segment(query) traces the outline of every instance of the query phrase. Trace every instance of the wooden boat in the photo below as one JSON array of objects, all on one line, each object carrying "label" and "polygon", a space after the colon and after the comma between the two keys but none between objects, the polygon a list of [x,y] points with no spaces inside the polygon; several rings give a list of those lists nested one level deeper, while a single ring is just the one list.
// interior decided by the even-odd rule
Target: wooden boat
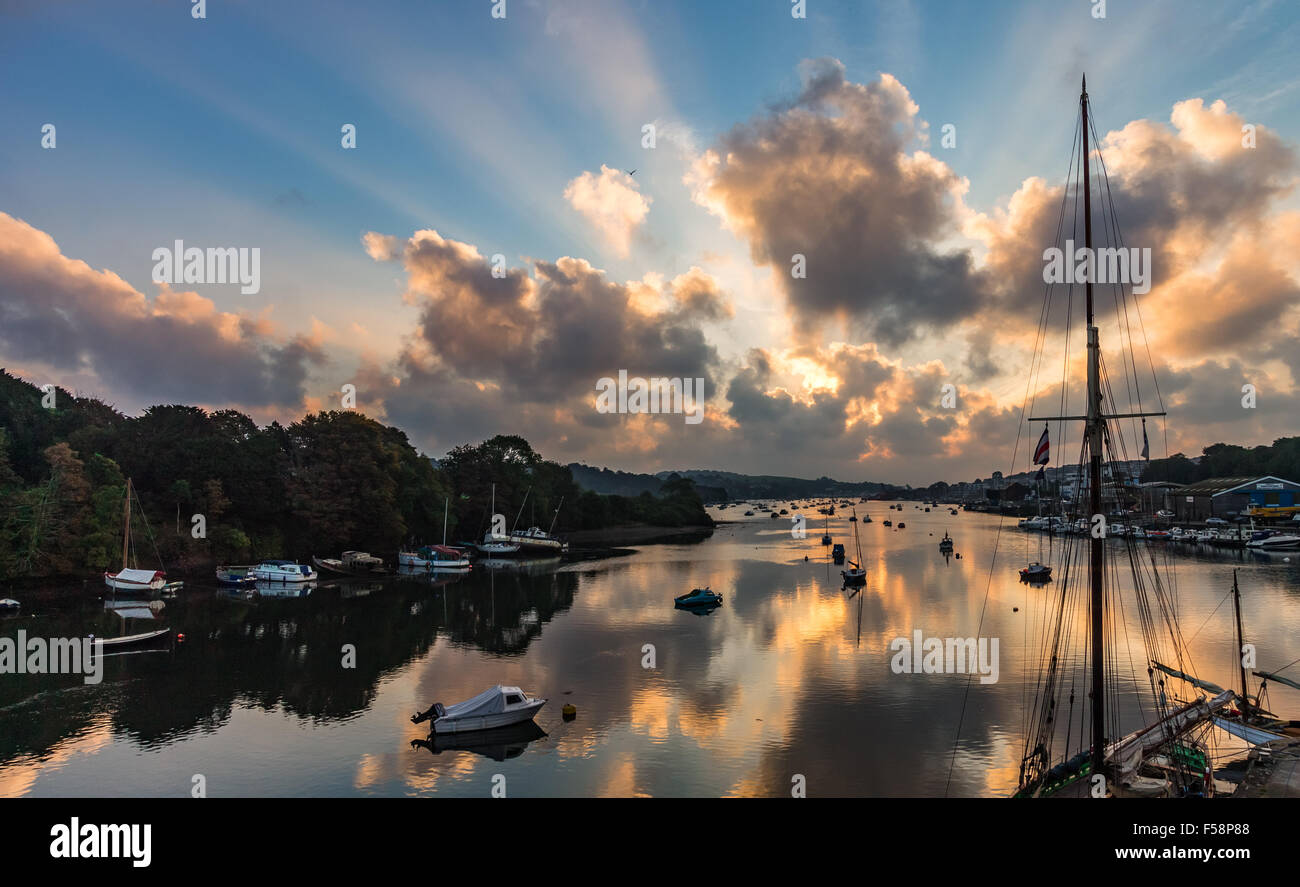
[{"label": "wooden boat", "polygon": [[127,481],[123,512],[122,568],[115,572],[104,572],[105,584],[116,592],[149,596],[162,592],[166,589],[177,590],[184,584],[180,582],[169,583],[163,570],[154,570],[129,568],[131,549],[131,503],[133,498],[133,484],[129,477]]},{"label": "wooden boat", "polygon": [[497,685],[468,700],[445,707],[440,703],[436,703],[428,710],[412,717],[412,722],[417,724],[432,720],[430,733],[439,734],[472,732],[499,728],[530,721],[547,702],[544,698],[533,698],[517,687]]},{"label": "wooden boat", "polygon": [[383,575],[389,572],[381,559],[370,555],[366,552],[354,551],[344,551],[341,559],[321,558],[313,556],[312,560],[314,565],[320,570],[338,575],[353,576],[368,576]]}]

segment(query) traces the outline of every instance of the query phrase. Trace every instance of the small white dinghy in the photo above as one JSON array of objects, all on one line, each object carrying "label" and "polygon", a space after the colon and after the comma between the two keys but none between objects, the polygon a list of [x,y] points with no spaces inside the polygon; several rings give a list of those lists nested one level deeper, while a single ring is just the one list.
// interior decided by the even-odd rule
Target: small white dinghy
[{"label": "small white dinghy", "polygon": [[466,701],[445,707],[439,702],[426,711],[411,718],[417,724],[432,719],[431,732],[438,734],[458,733],[492,729],[530,721],[548,700],[530,697],[518,687],[498,685]]},{"label": "small white dinghy", "polygon": [[105,572],[104,576],[106,585],[110,588],[119,591],[154,592],[162,591],[167,584],[164,572],[153,570],[124,568],[114,573]]}]

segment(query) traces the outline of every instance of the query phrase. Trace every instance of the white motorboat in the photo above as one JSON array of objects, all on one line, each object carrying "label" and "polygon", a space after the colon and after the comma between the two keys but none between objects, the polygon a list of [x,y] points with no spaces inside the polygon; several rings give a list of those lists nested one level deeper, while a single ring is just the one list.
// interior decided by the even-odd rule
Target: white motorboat
[{"label": "white motorboat", "polygon": [[535,715],[548,701],[543,698],[532,698],[518,687],[498,685],[468,700],[445,707],[440,703],[436,703],[428,710],[412,717],[412,722],[417,724],[431,719],[431,732],[436,734],[459,733],[493,729],[532,720]]},{"label": "white motorboat", "polygon": [[1246,543],[1249,549],[1269,551],[1274,550],[1291,550],[1300,549],[1300,536],[1284,532],[1253,539]]},{"label": "white motorboat", "polygon": [[318,578],[318,574],[308,566],[285,560],[265,560],[257,565],[250,571],[250,575],[258,581],[267,582],[298,583],[313,581]]}]

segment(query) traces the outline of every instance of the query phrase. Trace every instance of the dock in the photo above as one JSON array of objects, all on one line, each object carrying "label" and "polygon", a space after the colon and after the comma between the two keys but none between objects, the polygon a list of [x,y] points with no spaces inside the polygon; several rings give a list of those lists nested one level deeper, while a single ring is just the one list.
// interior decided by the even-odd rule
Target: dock
[{"label": "dock", "polygon": [[1300,738],[1286,737],[1251,750],[1246,776],[1231,797],[1235,798],[1300,798]]}]

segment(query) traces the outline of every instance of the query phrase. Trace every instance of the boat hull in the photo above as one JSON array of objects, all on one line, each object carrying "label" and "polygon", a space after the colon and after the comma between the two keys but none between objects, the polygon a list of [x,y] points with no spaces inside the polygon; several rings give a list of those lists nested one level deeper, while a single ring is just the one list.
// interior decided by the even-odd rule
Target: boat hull
[{"label": "boat hull", "polygon": [[714,606],[721,604],[722,598],[721,594],[712,593],[705,595],[693,595],[683,596],[675,599],[675,604],[680,607],[691,607]]},{"label": "boat hull", "polygon": [[536,714],[548,700],[541,699],[531,701],[514,709],[488,715],[455,719],[441,718],[433,722],[433,730],[434,734],[452,734],[469,733],[506,727],[532,720]]},{"label": "boat hull", "polygon": [[111,638],[96,638],[95,642],[105,648],[111,649],[147,643],[161,638],[170,634],[171,629],[162,629],[155,631],[126,636]]},{"label": "boat hull", "polygon": [[146,593],[161,592],[167,583],[165,578],[160,577],[144,582],[118,578],[117,574],[104,573],[106,587],[116,591]]},{"label": "boat hull", "polygon": [[382,567],[353,568],[348,566],[342,561],[337,559],[313,557],[313,563],[319,570],[337,575],[353,577],[373,577],[387,575],[388,571]]},{"label": "boat hull", "polygon": [[282,584],[296,584],[314,581],[319,577],[315,571],[297,572],[275,568],[267,568],[260,566],[251,570],[249,574],[257,581]]}]

